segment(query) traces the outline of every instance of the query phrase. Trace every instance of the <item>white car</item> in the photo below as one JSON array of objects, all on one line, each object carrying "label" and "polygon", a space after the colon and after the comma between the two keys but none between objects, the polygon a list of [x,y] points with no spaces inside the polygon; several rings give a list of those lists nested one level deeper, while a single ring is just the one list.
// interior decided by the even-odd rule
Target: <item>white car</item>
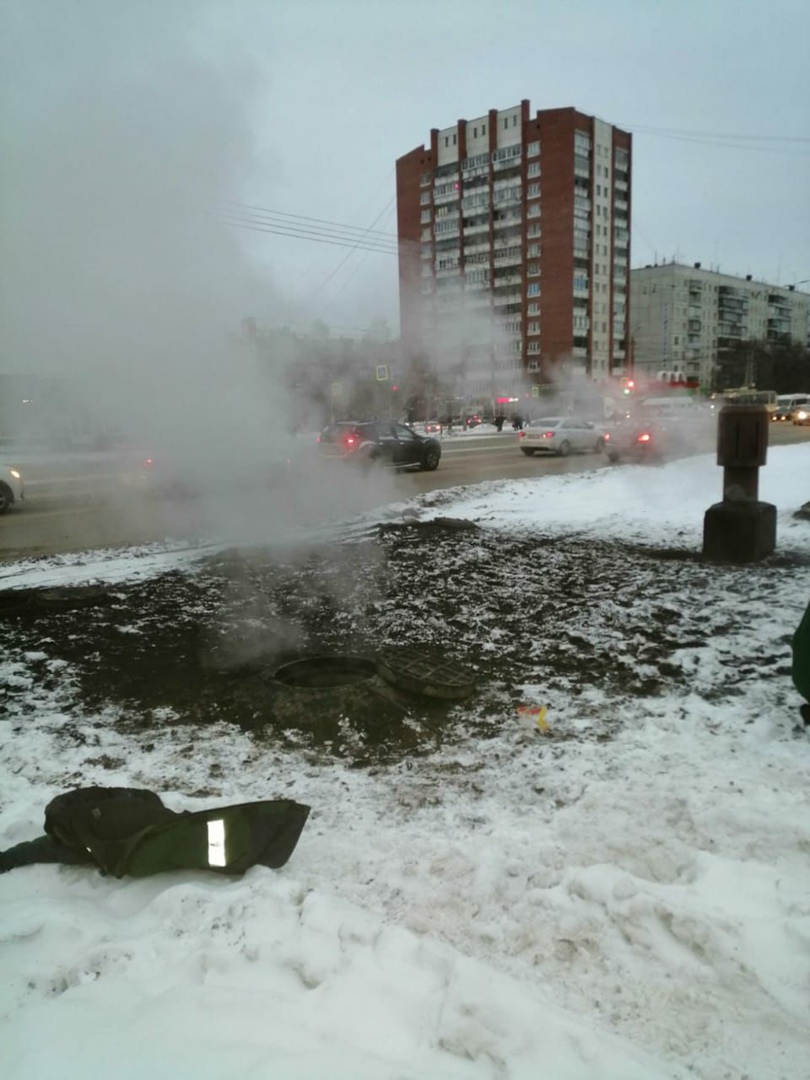
[{"label": "white car", "polygon": [[521,452],[529,457],[537,453],[546,453],[564,457],[573,452],[604,452],[609,438],[609,433],[602,427],[581,417],[568,416],[564,417],[549,417],[531,421],[519,434],[519,443]]},{"label": "white car", "polygon": [[15,468],[11,466],[0,464],[0,514],[6,513],[15,502],[21,502],[24,498],[24,486],[20,472]]},{"label": "white car", "polygon": [[805,425],[810,424],[810,404],[803,404],[795,407],[791,413],[791,420],[794,425]]}]

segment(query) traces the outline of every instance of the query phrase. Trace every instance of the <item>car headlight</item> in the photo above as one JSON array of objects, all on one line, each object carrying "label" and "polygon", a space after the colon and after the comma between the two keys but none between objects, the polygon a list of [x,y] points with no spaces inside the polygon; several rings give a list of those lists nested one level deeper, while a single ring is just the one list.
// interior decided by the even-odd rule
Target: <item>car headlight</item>
[{"label": "car headlight", "polygon": [[9,471],[10,475],[14,477],[16,479],[21,479],[21,475],[16,469],[10,468]]}]

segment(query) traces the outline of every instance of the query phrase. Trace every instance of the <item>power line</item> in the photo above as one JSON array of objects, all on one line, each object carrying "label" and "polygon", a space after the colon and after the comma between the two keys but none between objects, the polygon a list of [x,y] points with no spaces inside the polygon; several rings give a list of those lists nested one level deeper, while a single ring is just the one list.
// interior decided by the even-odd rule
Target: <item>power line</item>
[{"label": "power line", "polygon": [[806,136],[742,134],[736,134],[712,132],[705,132],[687,129],[661,128],[643,125],[616,125],[628,131],[641,131],[654,134],[723,140],[787,142],[810,143],[810,137]]},{"label": "power line", "polygon": [[[345,234],[358,234],[364,238],[371,237],[397,242],[397,234],[375,230],[371,227],[367,228],[352,226],[324,219],[278,211],[245,203],[229,202],[226,206],[236,208],[237,212],[250,211],[252,216],[256,215],[273,219],[277,218],[306,223],[312,223],[320,227],[327,227],[324,231],[331,232],[336,229]],[[390,201],[383,212],[375,219],[375,224],[391,205]]]},{"label": "power line", "polygon": [[371,243],[362,243],[360,239],[315,231],[305,231],[298,229],[280,227],[247,218],[241,219],[224,216],[220,219],[230,225],[250,231],[260,232],[300,239],[338,246],[345,247],[396,256],[400,252],[396,246]]},{"label": "power line", "polygon": [[[327,311],[331,308],[345,291],[349,283],[357,273],[367,258],[368,254],[366,251],[356,262],[351,271],[345,276],[341,286],[332,297],[331,301],[327,303]],[[395,197],[389,201],[386,208],[381,213],[387,217],[393,208],[395,201]],[[319,287],[324,289],[328,282]]]},{"label": "power line", "polygon": [[[315,290],[313,296],[320,295],[332,279],[346,263],[351,256],[352,252],[350,251],[327,276],[321,284]],[[392,197],[380,213],[376,217],[369,228],[371,230],[389,210],[395,200],[395,196]],[[353,250],[358,250],[360,245],[356,244]]]},{"label": "power line", "polygon": [[[722,149],[744,150],[791,156],[806,156],[810,147],[796,144],[810,143],[810,139],[805,139],[800,137],[711,135],[699,133],[691,134],[641,126],[618,125],[634,135],[644,135],[669,139]],[[794,145],[773,145],[777,141],[789,142]],[[766,144],[761,142],[757,144],[760,139],[775,140]],[[732,139],[749,140],[746,142],[736,142]]]}]

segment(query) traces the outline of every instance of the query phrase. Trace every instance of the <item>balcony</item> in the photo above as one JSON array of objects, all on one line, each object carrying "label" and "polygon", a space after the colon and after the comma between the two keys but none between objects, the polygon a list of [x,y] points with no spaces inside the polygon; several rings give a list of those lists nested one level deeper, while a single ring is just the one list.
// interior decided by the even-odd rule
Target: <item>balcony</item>
[{"label": "balcony", "polygon": [[522,275],[519,273],[511,273],[500,276],[496,276],[493,280],[493,285],[496,289],[514,285],[519,285],[522,281]]},{"label": "balcony", "polygon": [[490,229],[490,225],[487,221],[486,223],[473,226],[464,227],[463,231],[463,235],[465,239],[470,236],[485,234],[488,234]]},{"label": "balcony", "polygon": [[500,175],[504,174],[510,170],[514,170],[516,174],[520,172],[521,166],[521,158],[517,156],[498,161],[493,161],[493,171]]},{"label": "balcony", "polygon": [[[500,233],[499,240],[505,239],[503,234],[505,230],[513,230],[515,238],[520,235],[520,226],[521,220],[520,215],[511,214],[508,218],[500,221],[495,220],[493,224],[496,232]],[[512,234],[508,234],[506,238],[508,241],[512,239]]]}]

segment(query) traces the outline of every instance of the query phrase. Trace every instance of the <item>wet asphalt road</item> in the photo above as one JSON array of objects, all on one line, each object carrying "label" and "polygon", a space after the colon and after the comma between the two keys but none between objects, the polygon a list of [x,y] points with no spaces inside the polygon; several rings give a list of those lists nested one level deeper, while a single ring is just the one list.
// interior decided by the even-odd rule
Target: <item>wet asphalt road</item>
[{"label": "wet asphalt road", "polygon": [[[191,540],[204,534],[227,535],[232,524],[239,524],[234,536],[252,542],[258,521],[266,532],[280,519],[318,522],[431,491],[492,480],[548,475],[610,467],[602,455],[585,454],[568,457],[527,457],[519,452],[516,432],[466,434],[443,438],[441,463],[434,473],[415,471],[364,478],[348,474],[345,466],[318,466],[310,443],[299,440],[294,447],[294,468],[280,489],[278,482],[252,490],[240,487],[227,472],[214,478],[203,496],[182,499],[158,497],[139,486],[132,454],[89,454],[35,457],[19,460],[26,484],[26,503],[0,518],[0,560],[14,560],[27,556],[63,553],[143,543],[168,537]],[[810,428],[773,424],[770,430],[771,445],[810,441]]]}]

